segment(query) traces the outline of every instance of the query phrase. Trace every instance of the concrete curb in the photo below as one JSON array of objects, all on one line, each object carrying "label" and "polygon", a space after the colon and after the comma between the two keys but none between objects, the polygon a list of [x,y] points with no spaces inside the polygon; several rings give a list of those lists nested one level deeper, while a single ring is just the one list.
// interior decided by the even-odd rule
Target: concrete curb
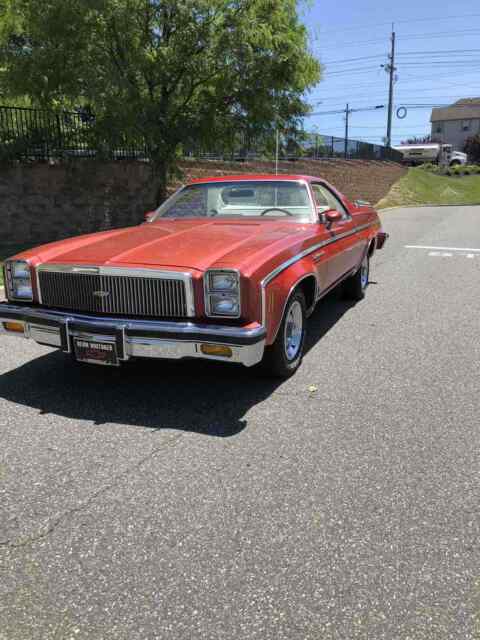
[{"label": "concrete curb", "polygon": [[435,204],[401,205],[393,207],[384,208],[374,207],[380,212],[386,212],[398,209],[418,208],[449,207],[465,207],[480,206],[480,201],[479,203],[463,204]]}]

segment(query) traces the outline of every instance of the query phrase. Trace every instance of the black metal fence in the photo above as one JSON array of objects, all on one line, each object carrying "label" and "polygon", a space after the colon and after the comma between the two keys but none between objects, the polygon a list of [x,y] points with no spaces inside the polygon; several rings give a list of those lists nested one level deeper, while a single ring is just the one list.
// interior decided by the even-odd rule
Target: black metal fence
[{"label": "black metal fence", "polygon": [[[304,159],[312,160],[334,158],[386,160],[401,162],[403,157],[401,153],[393,149],[367,142],[325,135],[298,131],[295,135],[279,134],[279,159],[292,161]],[[188,158],[234,160],[246,161],[251,160],[273,160],[275,156],[276,136],[273,134],[268,137],[245,140],[238,139],[225,148],[209,149],[199,147],[185,149],[184,156]]]},{"label": "black metal fence", "polygon": [[18,107],[0,106],[0,159],[45,159],[68,157],[94,157],[99,155],[117,158],[146,158],[145,147],[141,140],[129,140],[119,131],[116,136],[116,142],[112,145],[111,139],[105,140],[96,125],[95,116],[87,111],[56,111]]},{"label": "black metal fence", "polygon": [[[111,130],[108,137],[102,136],[94,115],[87,111],[53,111],[29,108],[0,106],[0,159],[8,160],[37,159],[45,160],[66,157],[107,157],[113,159],[147,159],[146,145],[140,137],[134,140],[118,131],[112,143]],[[401,161],[402,156],[399,152],[380,145],[313,133],[297,132],[293,134],[281,133],[278,138],[278,156],[280,160],[318,159],[331,158],[366,159]],[[184,158],[199,159],[247,161],[252,160],[274,160],[276,152],[277,140],[274,134],[254,138],[239,134],[220,145],[184,147],[182,154]]]}]

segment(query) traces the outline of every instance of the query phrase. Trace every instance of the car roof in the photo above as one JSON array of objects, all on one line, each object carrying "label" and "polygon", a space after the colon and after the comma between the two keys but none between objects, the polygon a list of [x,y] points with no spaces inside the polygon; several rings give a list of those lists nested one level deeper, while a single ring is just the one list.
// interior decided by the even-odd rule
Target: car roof
[{"label": "car roof", "polygon": [[309,182],[313,180],[319,180],[322,178],[306,175],[293,174],[289,175],[284,174],[280,175],[270,174],[242,174],[240,175],[234,175],[214,176],[199,178],[189,181],[188,184],[192,184],[210,182],[227,182],[255,180],[258,181],[266,180],[285,181],[296,181],[300,180]]}]

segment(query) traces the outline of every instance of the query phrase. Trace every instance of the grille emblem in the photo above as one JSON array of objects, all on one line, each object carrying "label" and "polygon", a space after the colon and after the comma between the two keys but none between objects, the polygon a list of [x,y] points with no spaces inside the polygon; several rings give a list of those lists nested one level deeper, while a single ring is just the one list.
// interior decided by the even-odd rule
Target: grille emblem
[{"label": "grille emblem", "polygon": [[110,292],[106,291],[96,291],[92,292],[92,294],[93,296],[98,298],[103,299],[107,298],[110,294]]}]

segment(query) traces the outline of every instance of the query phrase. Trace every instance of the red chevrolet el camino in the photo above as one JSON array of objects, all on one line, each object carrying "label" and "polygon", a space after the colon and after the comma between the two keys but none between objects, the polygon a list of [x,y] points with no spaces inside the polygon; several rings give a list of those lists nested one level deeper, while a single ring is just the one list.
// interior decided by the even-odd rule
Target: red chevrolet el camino
[{"label": "red chevrolet el camino", "polygon": [[77,361],[114,366],[133,358],[203,358],[244,364],[249,367],[261,362],[272,375],[286,377],[295,372],[301,362],[305,344],[306,322],[319,299],[342,282],[345,295],[356,300],[363,298],[368,284],[370,258],[385,242],[378,215],[367,203],[351,202],[321,178],[299,175],[242,175],[197,180],[181,188],[139,226],[71,238],[26,251],[4,262],[7,302],[0,303],[0,330],[57,348],[72,355]]}]

